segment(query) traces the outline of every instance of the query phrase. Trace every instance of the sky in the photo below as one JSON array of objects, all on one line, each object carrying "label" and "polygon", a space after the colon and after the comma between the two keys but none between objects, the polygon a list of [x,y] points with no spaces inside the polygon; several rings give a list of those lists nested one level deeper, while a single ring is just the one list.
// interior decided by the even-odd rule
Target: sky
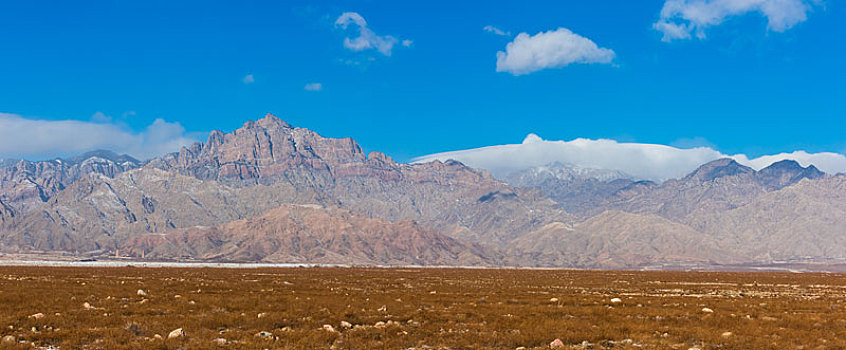
[{"label": "sky", "polygon": [[741,155],[750,159],[768,155],[797,152],[841,154],[846,153],[846,44],[846,11],[842,2],[823,0],[527,1],[523,2],[385,1],[71,1],[0,1],[0,157],[39,159],[68,155],[105,147],[144,158],[176,150],[215,129],[229,131],[271,112],[295,126],[308,128],[330,137],[354,137],[365,150],[379,150],[403,162],[431,154],[501,145],[520,144],[531,133],[546,141],[609,140],[622,144],[653,144],[685,149],[703,147],[723,155]]}]

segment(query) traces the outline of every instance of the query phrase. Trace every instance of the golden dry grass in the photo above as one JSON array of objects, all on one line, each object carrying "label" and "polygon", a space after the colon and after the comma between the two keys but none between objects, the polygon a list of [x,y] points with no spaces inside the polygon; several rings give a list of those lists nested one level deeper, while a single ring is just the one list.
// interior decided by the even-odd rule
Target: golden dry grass
[{"label": "golden dry grass", "polygon": [[[8,348],[54,347],[64,349],[187,349],[220,348],[243,349],[399,349],[418,348],[483,349],[547,348],[553,339],[560,338],[568,348],[600,348],[805,349],[846,347],[846,275],[820,274],[526,270],[316,268],[267,269],[0,267],[0,336],[12,335],[21,343],[1,345]],[[184,328],[185,338],[156,341],[154,334],[165,336],[175,328]],[[340,328],[342,320],[356,325],[351,331]],[[227,346],[214,345],[215,338],[225,338]],[[262,331],[271,333],[269,340],[255,335]],[[373,326],[379,321],[391,323],[383,328]],[[322,330],[324,324],[331,325],[337,332]],[[148,292],[147,296],[136,295],[138,288]],[[43,318],[30,317],[43,312]],[[82,307],[87,301],[93,309]]]}]

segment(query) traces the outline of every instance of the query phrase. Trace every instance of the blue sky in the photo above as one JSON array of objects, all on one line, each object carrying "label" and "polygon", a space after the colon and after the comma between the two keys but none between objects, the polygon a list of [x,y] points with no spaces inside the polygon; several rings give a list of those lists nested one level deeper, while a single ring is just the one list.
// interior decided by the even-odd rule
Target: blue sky
[{"label": "blue sky", "polygon": [[[381,150],[403,161],[431,153],[521,142],[530,132],[552,141],[591,138],[689,147],[707,145],[726,154],[745,153],[751,157],[795,150],[846,152],[846,67],[845,11],[841,2],[789,0],[802,6],[802,18],[731,7],[734,0],[710,0],[718,17],[701,19],[691,12],[666,19],[677,25],[688,25],[689,38],[674,37],[668,42],[655,27],[667,2],[689,6],[691,2],[671,1],[532,1],[523,2],[377,1],[314,2],[310,1],[88,1],[83,3],[51,1],[0,1],[0,114],[22,128],[61,120],[70,129],[100,124],[109,129],[90,139],[122,135],[134,140],[130,145],[115,142],[115,148],[145,155],[166,150],[214,129],[229,131],[271,112],[291,123],[333,137],[353,136],[367,150]],[[506,67],[497,71],[497,54],[524,32],[529,38],[566,27],[563,38],[582,38],[614,55],[578,57],[570,65],[561,62],[516,75]],[[65,137],[43,134],[50,146],[27,152],[25,142],[0,141],[0,156],[48,157],[83,142],[79,133]],[[390,46],[389,53],[355,46],[360,26],[351,18],[345,28],[335,23],[345,12],[353,12],[365,19],[372,38]],[[482,29],[493,25],[506,36]]]}]

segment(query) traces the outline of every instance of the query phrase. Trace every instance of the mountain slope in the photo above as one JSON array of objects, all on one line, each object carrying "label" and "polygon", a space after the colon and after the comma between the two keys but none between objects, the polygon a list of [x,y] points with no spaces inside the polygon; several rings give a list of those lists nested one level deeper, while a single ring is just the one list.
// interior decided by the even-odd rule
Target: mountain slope
[{"label": "mountain slope", "polygon": [[762,195],[742,207],[716,214],[696,216],[688,219],[690,226],[723,242],[734,251],[747,255],[750,260],[763,261],[801,259],[827,260],[832,259],[846,259],[846,175],[838,175],[814,180],[806,179],[795,185]]},{"label": "mountain slope", "polygon": [[370,264],[387,265],[491,265],[497,262],[478,246],[470,246],[409,221],[392,223],[381,219],[363,218],[337,208],[325,209],[315,205],[284,205],[257,217],[240,220],[215,227],[196,227],[174,230],[162,235],[148,235],[138,236],[128,243],[125,251],[138,256],[140,250],[148,250],[147,256],[158,257],[191,256],[221,260],[252,261],[283,263]]},{"label": "mountain slope", "polygon": [[14,218],[15,214],[14,210],[9,206],[5,204],[1,199],[0,201],[0,224],[4,223],[5,222]]},{"label": "mountain slope", "polygon": [[792,185],[806,178],[812,179],[819,178],[815,168],[792,167],[785,169],[783,162],[774,164],[757,172],[730,159],[719,159],[703,165],[690,174],[681,179],[668,181],[647,191],[621,192],[609,198],[607,202],[601,204],[600,208],[609,208],[634,213],[645,213],[656,214],[676,222],[686,223],[689,216],[714,214],[740,207],[750,203],[759,196],[777,189]]},{"label": "mountain slope", "polygon": [[536,266],[571,266],[597,268],[617,268],[666,264],[671,265],[700,264],[705,265],[717,263],[737,262],[738,258],[723,248],[714,240],[684,225],[672,222],[658,216],[649,214],[639,215],[617,211],[608,211],[572,226],[561,223],[550,224],[517,240],[506,255],[518,264]]},{"label": "mountain slope", "polygon": [[503,180],[516,187],[529,188],[536,188],[543,194],[561,205],[563,209],[570,213],[583,216],[592,211],[618,191],[634,183],[631,176],[619,171],[587,168],[558,163],[552,163],[544,166],[530,168],[523,171],[513,173],[506,176]]}]

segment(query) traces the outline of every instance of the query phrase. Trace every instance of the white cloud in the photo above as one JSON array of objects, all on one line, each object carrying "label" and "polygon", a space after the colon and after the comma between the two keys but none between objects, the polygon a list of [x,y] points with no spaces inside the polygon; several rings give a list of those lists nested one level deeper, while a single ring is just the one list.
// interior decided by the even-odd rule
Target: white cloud
[{"label": "white cloud", "polygon": [[[344,39],[344,47],[354,51],[361,51],[370,49],[374,49],[386,56],[390,56],[393,48],[400,41],[398,38],[388,35],[382,36],[378,35],[369,28],[367,23],[361,15],[355,12],[345,12],[336,19],[334,27],[346,30],[351,26],[355,26],[358,32],[358,36],[353,38],[348,37]],[[407,39],[402,41],[402,45],[407,47],[411,45],[412,41]]]},{"label": "white cloud", "polygon": [[502,30],[502,29],[495,27],[491,25],[487,25],[482,29],[485,31],[501,36],[511,36],[511,32]]},{"label": "white cloud", "polygon": [[410,47],[413,43],[413,41],[408,39],[404,39],[406,40],[402,40],[402,45],[405,47]]},{"label": "white cloud", "polygon": [[709,27],[720,25],[728,18],[749,13],[759,13],[768,19],[767,29],[773,31],[782,32],[807,19],[807,13],[811,9],[813,0],[666,0],[661,11],[659,20],[652,25],[654,29],[663,33],[663,41],[692,38],[692,34],[701,39],[705,38],[705,30]]},{"label": "white cloud", "polygon": [[497,52],[497,72],[508,72],[514,75],[526,74],[549,68],[559,68],[575,63],[611,63],[615,56],[614,50],[598,47],[593,41],[572,32],[564,27],[553,31],[542,32],[530,37],[527,33],[521,33],[511,42],[507,44],[505,52],[501,51]]},{"label": "white cloud", "polygon": [[0,156],[14,158],[41,159],[59,156],[69,156],[97,149],[105,149],[128,154],[141,159],[145,159],[175,151],[196,141],[185,134],[185,129],[178,123],[157,119],[150,125],[140,132],[129,131],[117,124],[70,120],[60,120],[54,121],[31,119],[12,114],[0,113]]},{"label": "white cloud", "polygon": [[322,89],[322,83],[309,83],[305,85],[304,89],[308,91],[321,91]]},{"label": "white cloud", "polygon": [[242,80],[243,83],[246,84],[250,84],[255,82],[253,74],[247,74]]},{"label": "white cloud", "polygon": [[708,147],[700,147],[684,149],[664,145],[635,143],[624,143],[606,139],[593,140],[580,138],[569,141],[552,141],[544,140],[534,134],[529,134],[521,144],[502,145],[434,154],[416,158],[413,162],[422,162],[453,159],[475,168],[487,169],[500,178],[510,173],[532,167],[558,162],[589,168],[595,168],[622,171],[640,179],[659,181],[682,177],[706,162],[730,156],[740,163],[758,170],[780,160],[792,159],[804,166],[812,164],[827,173],[846,172],[846,156],[836,153],[820,153],[810,154],[803,151],[766,156],[750,159],[745,155],[741,154],[729,156]]}]

